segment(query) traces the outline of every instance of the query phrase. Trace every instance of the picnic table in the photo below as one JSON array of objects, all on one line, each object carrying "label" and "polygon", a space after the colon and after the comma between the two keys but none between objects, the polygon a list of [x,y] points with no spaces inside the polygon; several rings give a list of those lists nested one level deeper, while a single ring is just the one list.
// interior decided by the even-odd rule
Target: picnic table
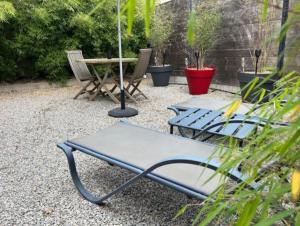
[{"label": "picnic table", "polygon": [[[101,89],[103,88],[104,89],[106,94],[116,103],[120,103],[116,96],[112,93],[117,87],[121,88],[120,87],[117,83],[110,91],[107,86],[110,76],[116,76],[115,72],[114,74],[112,68],[114,65],[119,64],[119,58],[110,58],[112,59],[104,58],[96,58],[94,59],[80,59],[76,61],[80,62],[85,63],[91,66],[100,84],[94,94],[90,96],[90,100],[94,100],[99,93],[101,93]],[[123,63],[125,67],[124,71],[126,71],[126,66],[127,68],[128,63],[133,63],[138,61],[138,58],[122,58],[122,63]],[[104,75],[101,76],[98,72],[96,68],[97,65],[101,65],[105,66],[105,71]]]}]

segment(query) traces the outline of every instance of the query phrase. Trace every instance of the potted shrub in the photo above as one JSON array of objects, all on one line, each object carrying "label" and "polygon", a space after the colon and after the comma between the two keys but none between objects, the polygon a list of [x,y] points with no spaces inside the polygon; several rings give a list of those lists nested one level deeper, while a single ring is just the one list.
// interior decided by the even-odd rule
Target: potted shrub
[{"label": "potted shrub", "polygon": [[[251,49],[249,49],[251,60],[251,70],[245,70],[245,61],[243,57],[242,62],[242,71],[239,71],[238,78],[241,90],[242,98],[245,101],[253,103],[258,101],[260,95],[259,89],[264,88],[267,92],[272,90],[274,86],[274,81],[271,77],[275,76],[275,71],[270,67],[268,67],[268,60],[270,53],[272,50],[272,45],[271,38],[274,33],[275,29],[272,25],[272,18],[274,18],[275,10],[273,6],[268,7],[269,13],[267,14],[263,13],[266,9],[264,4],[257,3],[256,8],[258,17],[258,21],[256,29],[257,31],[257,36],[249,39],[249,45]],[[260,87],[256,88],[255,87],[245,96],[248,90],[247,86],[250,87],[249,83],[252,81],[257,80],[257,84],[262,82],[266,77],[270,77],[270,79],[266,80]],[[264,102],[268,100],[267,98],[264,98]]]},{"label": "potted shrub", "polygon": [[172,65],[166,64],[167,50],[170,44],[170,37],[172,33],[173,22],[172,14],[165,12],[162,8],[158,8],[155,12],[151,20],[151,31],[149,39],[151,45],[154,49],[154,65],[149,66],[148,70],[151,74],[154,86],[167,86],[169,83],[170,76],[172,73]]},{"label": "potted shrub", "polygon": [[192,67],[185,68],[185,73],[187,80],[190,94],[195,95],[204,94],[208,92],[209,86],[213,77],[215,73],[215,68],[211,67],[205,67],[204,65],[207,52],[210,49],[216,44],[217,38],[217,32],[220,22],[220,15],[218,10],[215,6],[206,4],[200,4],[190,13],[188,22],[187,41],[189,45],[194,52],[195,62]]}]

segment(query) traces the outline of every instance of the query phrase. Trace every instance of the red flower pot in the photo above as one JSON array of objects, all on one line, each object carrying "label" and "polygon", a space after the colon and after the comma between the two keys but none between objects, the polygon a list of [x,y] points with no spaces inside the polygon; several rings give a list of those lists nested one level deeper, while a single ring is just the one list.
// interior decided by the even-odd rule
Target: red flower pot
[{"label": "red flower pot", "polygon": [[189,93],[193,95],[205,94],[208,93],[208,90],[212,79],[215,73],[215,68],[205,68],[197,70],[196,68],[187,68],[185,69],[185,73],[187,80],[189,89]]}]

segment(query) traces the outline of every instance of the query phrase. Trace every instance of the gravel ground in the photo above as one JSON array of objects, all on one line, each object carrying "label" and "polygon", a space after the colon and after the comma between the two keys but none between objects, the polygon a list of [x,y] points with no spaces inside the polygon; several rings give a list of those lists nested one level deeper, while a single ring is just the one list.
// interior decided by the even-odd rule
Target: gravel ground
[{"label": "gravel ground", "polygon": [[[118,120],[107,116],[107,111],[117,106],[113,102],[100,98],[93,102],[89,101],[83,96],[76,100],[72,99],[78,88],[73,81],[72,86],[64,87],[52,87],[43,82],[39,87],[35,84],[20,85],[0,85],[0,92],[0,188],[0,225],[160,225],[189,225],[198,208],[193,206],[182,218],[173,219],[180,207],[186,204],[196,204],[201,202],[189,199],[184,195],[146,179],[142,180],[127,190],[111,198],[106,206],[100,207],[86,201],[79,196],[71,180],[66,159],[62,151],[55,147],[57,143],[66,139],[89,134],[112,124]],[[174,114],[166,109],[168,105],[188,99],[187,87],[183,85],[172,85],[160,88],[152,87],[148,80],[142,88],[149,97],[151,101],[140,101],[136,107],[139,111],[139,115],[129,120],[139,125],[165,132],[169,130],[167,120]],[[104,194],[133,175],[116,167],[112,167],[104,162],[81,154],[76,154],[78,169],[83,181],[90,190],[98,194]],[[224,96],[224,93],[214,92],[212,96]]]}]

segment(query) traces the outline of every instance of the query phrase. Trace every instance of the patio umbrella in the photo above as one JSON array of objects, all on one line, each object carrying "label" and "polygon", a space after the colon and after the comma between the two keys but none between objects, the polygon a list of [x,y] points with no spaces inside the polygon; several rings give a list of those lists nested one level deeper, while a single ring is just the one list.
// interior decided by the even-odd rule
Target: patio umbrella
[{"label": "patio umbrella", "polygon": [[112,117],[122,118],[126,117],[130,117],[134,116],[138,114],[138,112],[136,109],[128,107],[126,107],[125,102],[125,96],[124,87],[123,76],[122,57],[122,44],[121,39],[122,35],[121,30],[120,11],[120,0],[117,0],[118,21],[118,34],[119,62],[120,79],[121,95],[121,106],[117,108],[113,109],[108,112],[108,115]]}]

